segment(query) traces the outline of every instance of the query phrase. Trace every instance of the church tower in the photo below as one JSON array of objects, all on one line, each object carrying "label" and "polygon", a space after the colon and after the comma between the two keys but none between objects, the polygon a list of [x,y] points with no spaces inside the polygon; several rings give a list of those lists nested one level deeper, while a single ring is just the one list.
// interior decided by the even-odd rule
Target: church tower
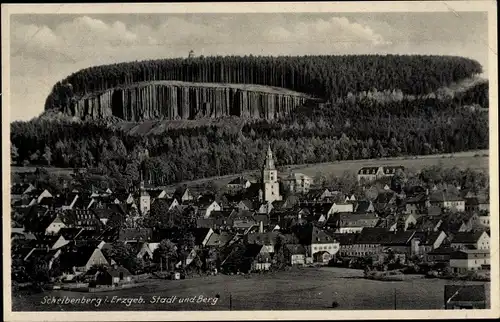
[{"label": "church tower", "polygon": [[279,185],[277,176],[278,174],[274,162],[273,154],[270,145],[268,145],[267,153],[262,170],[262,179],[263,189],[262,187],[263,195],[263,200],[267,202],[272,202],[276,200],[280,200],[282,199],[280,195],[279,189]]},{"label": "church tower", "polygon": [[140,199],[139,203],[140,205],[139,209],[141,214],[144,215],[150,211],[151,203],[151,199],[149,193],[146,191],[143,178],[142,177],[142,172],[141,174],[140,191],[140,195],[139,199]]}]

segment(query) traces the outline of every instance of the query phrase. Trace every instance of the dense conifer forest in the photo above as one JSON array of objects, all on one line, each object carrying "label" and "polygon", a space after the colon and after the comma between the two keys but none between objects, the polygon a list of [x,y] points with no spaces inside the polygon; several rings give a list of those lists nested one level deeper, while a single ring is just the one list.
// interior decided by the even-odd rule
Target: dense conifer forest
[{"label": "dense conifer forest", "polygon": [[417,95],[428,94],[443,86],[456,82],[482,72],[482,66],[476,61],[461,57],[447,56],[363,55],[347,55],[345,56],[285,56],[275,57],[247,56],[201,57],[140,61],[93,67],[81,70],[54,85],[53,89],[46,101],[45,109],[60,108],[67,107],[73,101],[87,94],[101,91],[111,88],[139,82],[161,80],[173,80],[197,82],[238,83],[255,84],[281,87],[313,95],[321,99],[329,100],[355,93],[376,89],[381,90],[401,90],[404,94]]},{"label": "dense conifer forest", "polygon": [[145,169],[149,180],[157,184],[168,184],[205,177],[237,173],[260,168],[265,147],[270,142],[280,165],[325,162],[344,160],[454,152],[489,148],[488,112],[488,84],[481,83],[451,97],[431,95],[420,97],[405,95],[399,90],[391,91],[373,91],[349,95],[318,106],[305,106],[280,121],[262,120],[222,126],[200,126],[167,130],[157,135],[134,135],[102,123],[85,121],[55,120],[40,118],[27,122],[15,122],[11,124],[12,160],[17,165],[38,165],[64,167],[90,167],[96,173],[112,178],[115,185],[124,188],[134,185],[139,181],[141,168]]}]

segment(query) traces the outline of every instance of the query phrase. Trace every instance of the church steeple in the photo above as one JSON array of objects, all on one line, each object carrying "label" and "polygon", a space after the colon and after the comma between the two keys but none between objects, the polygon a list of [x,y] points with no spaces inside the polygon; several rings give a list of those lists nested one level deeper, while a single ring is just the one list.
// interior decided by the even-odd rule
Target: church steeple
[{"label": "church steeple", "polygon": [[278,173],[275,166],[273,154],[269,144],[268,147],[264,163],[262,169],[263,198],[263,200],[268,202],[272,202],[276,200],[282,200],[279,192]]},{"label": "church steeple", "polygon": [[269,143],[266,156],[263,168],[263,170],[275,170],[275,167],[273,155],[270,145]]}]

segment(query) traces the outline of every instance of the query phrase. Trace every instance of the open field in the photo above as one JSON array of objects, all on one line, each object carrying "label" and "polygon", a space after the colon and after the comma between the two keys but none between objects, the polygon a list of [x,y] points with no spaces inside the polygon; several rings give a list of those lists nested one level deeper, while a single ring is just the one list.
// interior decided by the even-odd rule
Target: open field
[{"label": "open field", "polygon": [[[139,288],[97,294],[62,291],[54,291],[26,296],[13,296],[13,310],[76,311],[105,310],[229,310],[230,306],[234,310],[323,310],[330,309],[333,301],[338,303],[337,310],[414,309],[443,309],[444,285],[460,283],[446,280],[427,279],[412,275],[408,280],[401,282],[386,282],[361,279],[362,271],[339,268],[324,268],[305,268],[273,274],[254,274],[250,276],[233,276],[221,275],[174,281],[158,280],[151,280],[150,284]],[[41,304],[45,296],[80,298],[84,296],[88,298],[103,297],[103,303],[97,308],[91,304],[71,305],[45,305]],[[214,306],[209,303],[159,303],[151,304],[153,296],[185,298],[199,297],[214,298],[218,293],[220,297]],[[106,296],[109,302],[113,296],[137,298],[141,295],[146,303],[129,305],[104,303]],[[485,283],[489,303],[489,283]],[[469,284],[482,284],[482,282],[465,282]]]},{"label": "open field", "polygon": [[[393,165],[401,165],[412,171],[417,171],[427,167],[440,164],[444,167],[449,168],[456,166],[462,169],[469,168],[479,170],[488,171],[489,167],[489,161],[488,150],[481,150],[479,151],[472,151],[449,154],[418,156],[363,160],[353,160],[324,163],[297,165],[287,166],[280,170],[280,176],[287,176],[291,171],[300,172],[313,177],[320,173],[326,176],[334,175],[340,176],[347,171],[355,174],[361,167],[370,166]],[[235,178],[242,175],[251,180],[257,180],[260,176],[258,169],[237,174],[199,179],[180,183],[191,187],[210,182],[213,182],[217,184],[224,185]],[[59,174],[71,174],[74,169],[57,168],[46,168],[50,173]],[[19,172],[34,171],[37,167],[11,167],[13,173]],[[169,186],[171,187],[179,185],[179,184]]]},{"label": "open field", "polygon": [[[418,171],[424,168],[440,164],[447,169],[455,166],[462,169],[469,168],[477,170],[488,171],[489,167],[489,161],[488,150],[462,152],[451,154],[416,156],[376,159],[354,160],[332,162],[326,163],[309,164],[286,166],[279,170],[279,177],[287,176],[291,172],[301,172],[314,178],[318,173],[328,176],[342,176],[346,171],[356,174],[361,167],[371,166],[394,165],[401,165],[412,171]],[[217,177],[205,178],[192,181],[181,182],[189,186],[195,186],[209,182],[213,182],[217,184],[224,185],[239,176],[243,176],[250,180],[257,180],[260,176],[260,172],[256,170],[244,172],[240,174],[229,175]]]}]

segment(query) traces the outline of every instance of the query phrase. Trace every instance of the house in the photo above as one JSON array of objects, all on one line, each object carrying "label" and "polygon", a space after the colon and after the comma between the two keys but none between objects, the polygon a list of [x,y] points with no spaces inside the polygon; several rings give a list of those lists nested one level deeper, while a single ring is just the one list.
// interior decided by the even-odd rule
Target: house
[{"label": "house", "polygon": [[269,214],[273,209],[273,203],[269,202],[262,202],[257,208],[256,206],[257,213],[262,214]]},{"label": "house", "polygon": [[61,217],[58,213],[56,216],[47,227],[45,230],[45,234],[50,235],[56,234],[58,233],[60,229],[68,227],[66,225],[61,218]]},{"label": "house", "polygon": [[279,235],[279,232],[258,232],[256,233],[250,233],[245,236],[245,239],[248,244],[254,244],[263,245],[268,253],[274,253],[275,251],[274,247],[276,243],[276,241]]},{"label": "house", "polygon": [[480,212],[477,216],[473,224],[473,229],[484,230],[489,229],[490,227],[490,213],[485,211],[486,212]]},{"label": "house", "polygon": [[361,200],[356,203],[355,213],[370,213],[375,212],[375,209],[373,204],[372,201],[368,200]]},{"label": "house", "polygon": [[164,189],[154,189],[148,191],[150,195],[153,200],[164,199],[168,198],[168,194],[166,190]]},{"label": "house", "polygon": [[91,230],[100,230],[103,226],[103,225],[99,218],[96,214],[94,210],[90,209],[69,209],[61,211],[61,220],[65,223],[67,227],[74,227],[83,228]]},{"label": "house", "polygon": [[453,248],[449,247],[442,246],[428,252],[425,256],[425,260],[430,263],[435,262],[444,263],[448,264],[450,260],[450,257],[451,253],[455,251]]},{"label": "house", "polygon": [[345,246],[341,248],[343,248],[344,256],[352,257],[378,256],[383,252],[382,242],[386,237],[388,233],[385,229],[377,228],[365,228],[358,234],[353,234],[352,238],[345,237],[341,239]]},{"label": "house", "polygon": [[454,309],[487,309],[486,300],[486,294],[484,285],[445,285],[444,294],[445,310]]},{"label": "house", "polygon": [[428,208],[430,206],[430,202],[427,195],[425,194],[418,194],[407,198],[405,201],[405,210],[404,208],[405,213],[410,214],[418,214],[425,213],[425,212]]},{"label": "house", "polygon": [[461,250],[455,251],[450,254],[450,267],[453,272],[461,274],[465,273],[469,271],[484,270],[490,270],[490,251],[487,249],[463,249]]},{"label": "house", "polygon": [[243,177],[239,177],[232,180],[227,184],[227,188],[230,190],[243,190],[248,188],[251,186],[251,182]]},{"label": "house", "polygon": [[187,188],[181,188],[177,189],[174,193],[174,198],[178,200],[180,200],[181,203],[184,203],[195,200],[195,198],[193,194],[190,189],[186,187]]},{"label": "house", "polygon": [[255,244],[247,244],[245,245],[239,244],[234,246],[234,247],[230,254],[222,261],[221,265],[224,270],[234,272],[240,271],[245,273],[251,271],[265,271],[270,269],[271,265],[271,256],[263,245]]},{"label": "house", "polygon": [[254,205],[252,201],[247,199],[243,200],[241,200],[236,206],[237,209],[244,211],[250,211],[254,209]]},{"label": "house", "polygon": [[319,188],[315,189],[310,189],[308,193],[306,195],[304,199],[310,201],[320,201],[324,200],[328,198],[334,197],[334,193],[329,190],[330,189],[324,188]]},{"label": "house", "polygon": [[436,206],[452,211],[461,212],[465,211],[465,200],[459,196],[449,193],[445,191],[435,191],[430,196],[430,204]]},{"label": "house", "polygon": [[209,218],[212,211],[221,211],[222,209],[220,205],[215,201],[210,201],[212,202],[200,203],[198,209],[198,213],[201,217],[205,218]]},{"label": "house", "polygon": [[413,255],[424,255],[430,252],[439,248],[443,243],[447,237],[446,233],[443,231],[439,231],[437,232],[416,232],[414,236],[412,242],[412,246],[415,248],[411,251]]},{"label": "house", "polygon": [[378,194],[373,203],[375,208],[377,212],[382,212],[391,211],[396,208],[395,206],[396,204],[397,196],[395,192],[391,191],[383,191]]},{"label": "house", "polygon": [[11,186],[11,199],[16,200],[20,199],[36,189],[31,183],[17,183]]},{"label": "house", "polygon": [[310,188],[313,183],[313,178],[310,177],[302,173],[299,173],[295,172],[290,174],[287,178],[283,180],[285,185],[288,189],[290,192],[294,193],[305,194],[309,192]]},{"label": "house", "polygon": [[408,258],[413,255],[418,255],[414,253],[418,250],[418,243],[413,242],[414,237],[416,233],[415,231],[400,231],[402,232],[397,232],[386,234],[381,242],[382,248],[383,246],[385,252],[391,252],[404,261]]},{"label": "house", "polygon": [[423,215],[425,216],[419,216],[417,219],[417,223],[415,224],[415,228],[419,231],[434,231],[434,232],[438,231],[441,226],[443,222],[441,218],[433,216],[427,216]]},{"label": "house", "polygon": [[341,203],[333,203],[331,208],[328,213],[328,216],[334,213],[352,213],[354,210],[353,203],[348,202],[345,202]]},{"label": "house", "polygon": [[123,267],[114,266],[104,269],[100,269],[94,268],[88,271],[85,275],[87,276],[91,276],[97,285],[116,285],[122,283],[128,283],[132,281],[132,274],[127,269]]},{"label": "house", "polygon": [[217,233],[214,232],[209,238],[206,243],[207,248],[208,247],[218,247],[216,248],[224,247],[227,245],[234,239],[235,235],[229,232],[223,232]]},{"label": "house", "polygon": [[355,245],[356,240],[360,237],[360,234],[347,234],[335,233],[331,235],[334,239],[338,241],[340,245],[338,254],[343,257],[354,256],[355,249],[356,248],[352,246]]},{"label": "house", "polygon": [[152,241],[153,231],[151,228],[123,228],[119,230],[119,234],[118,239],[119,241],[128,242],[137,242]]},{"label": "house", "polygon": [[385,177],[391,177],[395,175],[399,170],[404,171],[404,166],[381,166],[379,167],[365,167],[361,168],[358,172],[358,181],[362,181],[368,182],[376,180]]},{"label": "house", "polygon": [[391,226],[389,227],[389,231],[405,231],[409,229],[413,229],[417,226],[418,219],[417,215],[409,214],[401,214],[403,215],[398,215],[394,216],[395,220]]},{"label": "house", "polygon": [[48,190],[44,189],[42,192],[37,195],[37,203],[40,204],[43,200],[45,198],[53,198],[53,196]]},{"label": "house", "polygon": [[376,226],[379,220],[379,218],[376,214],[372,213],[367,213],[363,214],[359,213],[337,213],[332,216],[332,220],[327,221],[327,226],[334,229],[338,233],[357,233],[361,232],[365,228],[372,228]]},{"label": "house", "polygon": [[471,248],[479,250],[490,250],[490,237],[487,232],[483,231],[476,231],[474,232],[459,232],[455,234],[451,240],[450,246],[456,250],[471,249]]},{"label": "house", "polygon": [[137,258],[140,258],[146,260],[153,259],[153,252],[148,242],[142,241],[129,241],[124,243],[127,244],[131,246],[132,247]]},{"label": "house", "polygon": [[61,249],[52,249],[38,248],[34,248],[24,257],[24,261],[37,262],[41,260],[47,261],[49,270],[51,269],[55,260],[61,256]]},{"label": "house", "polygon": [[298,265],[302,265],[306,264],[307,253],[305,248],[303,245],[297,244],[285,244],[284,253],[285,258],[288,264],[293,265],[291,266]]},{"label": "house", "polygon": [[332,258],[339,250],[340,244],[331,236],[321,229],[312,224],[308,224],[297,228],[295,232],[300,242],[306,249],[308,255],[312,256],[313,262],[321,263],[325,264],[329,262]]},{"label": "house", "polygon": [[468,211],[489,211],[490,205],[488,198],[482,197],[473,197],[471,198],[466,198],[465,201],[465,210]]},{"label": "house", "polygon": [[60,255],[61,270],[78,275],[87,272],[92,266],[99,265],[109,265],[101,250],[97,248],[83,246],[85,247],[75,247],[65,252]]}]

